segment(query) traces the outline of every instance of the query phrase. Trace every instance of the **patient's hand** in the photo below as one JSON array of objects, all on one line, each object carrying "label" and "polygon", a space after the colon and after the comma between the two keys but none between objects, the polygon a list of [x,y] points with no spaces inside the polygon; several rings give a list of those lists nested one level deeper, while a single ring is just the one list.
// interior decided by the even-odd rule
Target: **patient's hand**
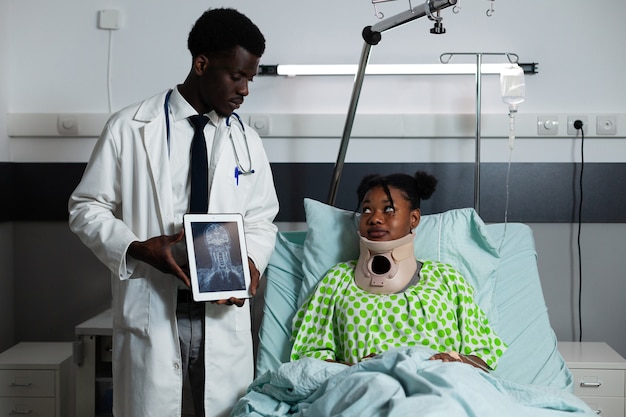
[{"label": "patient's hand", "polygon": [[430,360],[440,360],[444,362],[462,362],[461,357],[457,352],[452,351],[450,352],[440,352],[435,354],[428,359]]},{"label": "patient's hand", "polygon": [[428,359],[431,360],[440,360],[444,362],[459,362],[469,364],[473,366],[486,372],[490,372],[490,369],[484,361],[480,358],[474,355],[462,355],[454,351],[448,352],[440,352],[435,354]]}]

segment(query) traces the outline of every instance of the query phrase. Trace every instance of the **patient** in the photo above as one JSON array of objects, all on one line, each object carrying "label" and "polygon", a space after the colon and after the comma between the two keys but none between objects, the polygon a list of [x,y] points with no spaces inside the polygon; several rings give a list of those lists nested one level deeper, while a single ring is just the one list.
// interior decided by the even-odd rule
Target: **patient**
[{"label": "patient", "polygon": [[308,357],[351,365],[393,348],[415,346],[427,347],[437,352],[429,359],[447,362],[463,362],[487,371],[496,368],[499,359],[506,349],[505,343],[494,333],[485,314],[474,301],[474,289],[452,266],[435,261],[415,259],[413,251],[414,230],[420,222],[420,201],[430,198],[437,185],[437,178],[418,170],[413,177],[407,174],[371,175],[364,177],[357,190],[360,212],[359,226],[360,258],[340,263],[330,269],[294,317],[292,360]]}]

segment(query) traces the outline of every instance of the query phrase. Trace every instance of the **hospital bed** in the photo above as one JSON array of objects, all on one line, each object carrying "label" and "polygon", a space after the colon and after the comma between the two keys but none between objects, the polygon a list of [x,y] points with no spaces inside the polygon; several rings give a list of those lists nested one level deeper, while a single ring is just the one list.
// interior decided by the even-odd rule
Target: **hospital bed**
[{"label": "hospital bed", "polygon": [[572,376],[557,348],[556,335],[551,327],[538,273],[533,235],[530,227],[519,223],[486,225],[473,208],[459,209],[423,216],[416,231],[415,254],[418,259],[438,260],[454,265],[475,288],[476,301],[486,313],[494,329],[509,346],[495,370],[489,374],[467,365],[426,360],[432,352],[417,348],[396,349],[353,366],[306,359],[290,362],[292,317],[327,270],[338,262],[358,258],[357,219],[353,213],[310,199],[305,199],[306,231],[278,233],[274,253],[265,274],[266,283],[262,322],[260,326],[255,380],[234,408],[232,416],[326,416],[330,415],[355,416],[435,415],[456,416],[540,416],[595,415],[584,403],[572,394]]},{"label": "hospital bed", "polygon": [[[463,363],[447,363],[429,359],[434,352],[424,347],[406,347],[389,350],[352,366],[308,358],[290,362],[292,323],[294,315],[327,271],[337,263],[358,258],[359,246],[356,214],[333,206],[370,49],[378,42],[382,31],[425,15],[440,24],[439,10],[455,4],[457,0],[427,0],[423,5],[383,21],[363,31],[364,43],[327,204],[305,198],[306,232],[279,232],[272,258],[265,273],[265,290],[262,322],[259,330],[255,380],[233,409],[230,417],[329,416],[355,417],[458,416],[499,417],[506,416],[552,417],[577,415],[596,416],[583,401],[574,396],[572,376],[557,348],[557,340],[550,323],[537,269],[536,254],[531,228],[521,223],[485,224],[473,208],[459,209],[423,216],[415,234],[414,254],[418,260],[437,260],[454,266],[475,289],[475,300],[486,314],[492,327],[508,346],[494,371],[488,373]],[[478,170],[475,179],[475,207],[480,194]],[[480,123],[477,116],[477,151],[478,155]],[[481,165],[477,157],[476,170]]]}]

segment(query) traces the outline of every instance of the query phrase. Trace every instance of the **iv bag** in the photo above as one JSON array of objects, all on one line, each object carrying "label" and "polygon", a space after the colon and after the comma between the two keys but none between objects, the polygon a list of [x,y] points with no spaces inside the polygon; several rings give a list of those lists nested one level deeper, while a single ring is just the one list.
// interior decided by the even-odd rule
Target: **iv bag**
[{"label": "iv bag", "polygon": [[523,103],[525,96],[525,82],[523,69],[518,64],[514,64],[503,69],[500,74],[501,93],[503,102],[513,109],[516,109],[518,104]]}]

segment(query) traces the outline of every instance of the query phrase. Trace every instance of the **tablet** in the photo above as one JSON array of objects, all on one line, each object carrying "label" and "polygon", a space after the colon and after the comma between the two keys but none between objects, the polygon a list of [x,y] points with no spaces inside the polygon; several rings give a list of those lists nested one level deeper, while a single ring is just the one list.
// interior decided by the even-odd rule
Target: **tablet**
[{"label": "tablet", "polygon": [[192,294],[195,301],[212,301],[232,298],[249,298],[250,274],[248,264],[248,259],[243,226],[243,217],[239,214],[186,214],[183,218],[189,265]]}]

